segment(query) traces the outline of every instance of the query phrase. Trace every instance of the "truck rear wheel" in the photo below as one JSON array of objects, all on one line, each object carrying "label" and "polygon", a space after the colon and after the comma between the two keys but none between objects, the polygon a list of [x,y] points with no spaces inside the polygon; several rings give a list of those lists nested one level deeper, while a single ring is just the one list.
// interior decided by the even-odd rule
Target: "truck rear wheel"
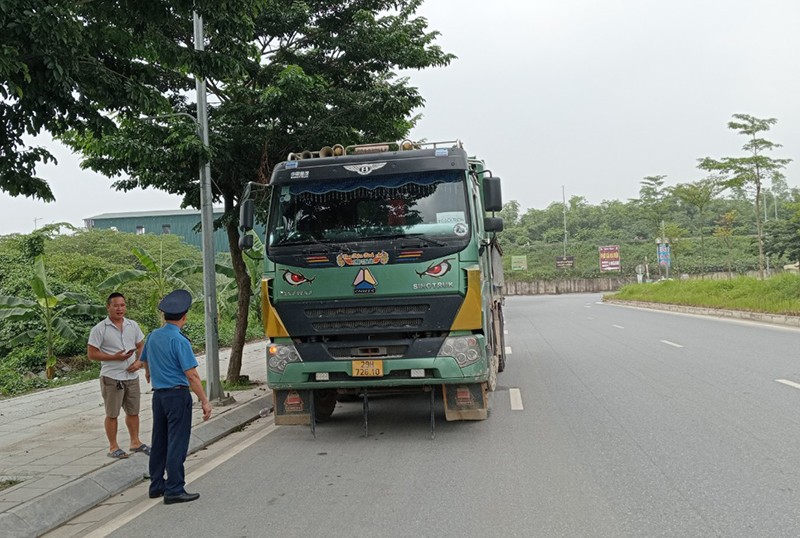
[{"label": "truck rear wheel", "polygon": [[314,405],[316,422],[325,422],[330,418],[334,411],[337,401],[337,391],[334,389],[319,389],[314,391]]}]

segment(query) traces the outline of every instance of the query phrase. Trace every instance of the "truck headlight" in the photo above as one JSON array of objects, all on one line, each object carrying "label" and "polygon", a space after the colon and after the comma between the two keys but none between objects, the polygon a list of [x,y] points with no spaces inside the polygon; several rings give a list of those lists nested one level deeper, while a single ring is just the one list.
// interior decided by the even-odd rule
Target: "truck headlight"
[{"label": "truck headlight", "polygon": [[481,357],[479,342],[477,338],[473,336],[460,336],[456,337],[450,337],[446,338],[439,351],[436,357],[453,357],[462,368],[478,361]]},{"label": "truck headlight", "polygon": [[302,362],[302,359],[293,344],[277,344],[273,343],[268,346],[267,355],[268,369],[278,373],[283,373],[287,364],[293,362]]}]

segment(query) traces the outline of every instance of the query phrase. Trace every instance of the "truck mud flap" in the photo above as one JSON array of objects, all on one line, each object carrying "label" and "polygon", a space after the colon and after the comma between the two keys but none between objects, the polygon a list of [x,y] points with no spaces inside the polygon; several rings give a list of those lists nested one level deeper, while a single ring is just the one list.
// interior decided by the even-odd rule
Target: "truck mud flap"
[{"label": "truck mud flap", "polygon": [[312,425],[312,417],[314,416],[313,401],[313,392],[310,390],[273,390],[274,414],[274,423],[277,425]]},{"label": "truck mud flap", "polygon": [[443,385],[445,417],[447,421],[468,420],[484,420],[488,418],[488,401],[487,396],[488,388],[487,383],[474,383],[470,384],[450,385]]}]

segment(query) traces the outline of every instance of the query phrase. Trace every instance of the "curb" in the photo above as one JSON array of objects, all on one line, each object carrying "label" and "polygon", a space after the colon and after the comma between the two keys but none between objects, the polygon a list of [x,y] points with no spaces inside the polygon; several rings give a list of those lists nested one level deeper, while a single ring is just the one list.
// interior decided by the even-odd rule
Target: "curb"
[{"label": "curb", "polygon": [[[4,538],[27,538],[41,536],[143,480],[148,471],[147,459],[135,456],[105,466],[58,488],[0,514],[0,527]],[[195,453],[259,417],[260,410],[271,405],[271,393],[257,397],[206,422],[192,428],[188,454]]]},{"label": "curb", "polygon": [[718,309],[706,307],[697,307],[672,304],[637,301],[621,300],[610,298],[604,298],[603,302],[609,304],[674,312],[723,318],[743,320],[793,327],[800,327],[800,316],[785,315],[733,310]]}]

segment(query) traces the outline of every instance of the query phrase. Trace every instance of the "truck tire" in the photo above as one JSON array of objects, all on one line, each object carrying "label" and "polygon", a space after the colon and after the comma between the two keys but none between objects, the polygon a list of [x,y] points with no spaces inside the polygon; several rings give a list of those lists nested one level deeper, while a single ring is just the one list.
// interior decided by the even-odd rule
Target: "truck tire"
[{"label": "truck tire", "polygon": [[315,420],[319,423],[327,421],[333,413],[337,402],[337,391],[334,389],[318,389],[313,391],[315,415]]}]

